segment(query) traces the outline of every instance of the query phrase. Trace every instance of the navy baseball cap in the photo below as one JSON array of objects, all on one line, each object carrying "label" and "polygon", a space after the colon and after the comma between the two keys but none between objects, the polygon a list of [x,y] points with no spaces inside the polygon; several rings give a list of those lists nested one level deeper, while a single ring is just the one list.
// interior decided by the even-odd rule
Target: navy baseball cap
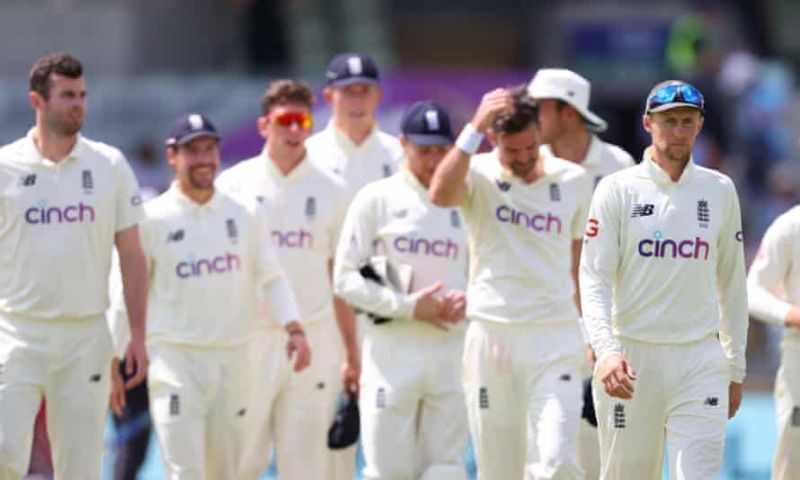
[{"label": "navy baseball cap", "polygon": [[439,145],[449,145],[454,143],[455,139],[453,135],[449,115],[440,105],[431,101],[420,101],[411,105],[404,113],[401,123],[401,132],[411,143],[422,146]]},{"label": "navy baseball cap", "polygon": [[377,67],[372,58],[367,55],[358,53],[344,53],[336,56],[332,59],[328,67],[325,75],[328,86],[339,87],[359,83],[379,84],[379,75]]},{"label": "navy baseball cap", "polygon": [[360,434],[360,417],[358,405],[358,401],[355,395],[347,392],[341,392],[337,401],[336,413],[333,422],[328,431],[328,447],[335,450],[347,448],[357,442]]},{"label": "navy baseball cap", "polygon": [[207,136],[219,140],[220,137],[215,127],[208,118],[200,114],[187,114],[180,117],[174,121],[170,129],[166,142],[166,146],[178,146],[183,145],[199,137]]}]

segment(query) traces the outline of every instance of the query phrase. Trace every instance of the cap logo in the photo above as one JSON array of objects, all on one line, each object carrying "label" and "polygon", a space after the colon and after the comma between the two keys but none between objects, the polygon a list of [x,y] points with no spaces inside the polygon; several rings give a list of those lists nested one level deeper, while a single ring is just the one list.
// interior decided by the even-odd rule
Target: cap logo
[{"label": "cap logo", "polygon": [[572,90],[568,90],[567,93],[567,95],[571,97],[575,95],[575,92]]},{"label": "cap logo", "polygon": [[347,59],[348,69],[350,75],[360,75],[363,71],[363,67],[362,63],[361,58],[357,57],[351,57]]},{"label": "cap logo", "polygon": [[203,128],[204,124],[203,120],[201,116],[197,114],[193,114],[188,116],[188,122],[191,129],[195,131]]},{"label": "cap logo", "polygon": [[434,110],[427,110],[425,113],[425,120],[429,131],[436,131],[440,129],[440,124],[438,114],[438,112]]}]

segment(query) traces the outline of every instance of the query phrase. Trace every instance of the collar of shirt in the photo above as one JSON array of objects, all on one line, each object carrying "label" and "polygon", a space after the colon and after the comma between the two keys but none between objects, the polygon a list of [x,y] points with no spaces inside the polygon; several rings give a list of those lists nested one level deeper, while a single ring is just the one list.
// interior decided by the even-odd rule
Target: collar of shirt
[{"label": "collar of shirt", "polygon": [[76,142],[71,151],[59,162],[55,162],[42,156],[34,140],[34,132],[35,128],[31,128],[27,133],[24,145],[25,151],[24,160],[31,163],[51,168],[58,168],[71,162],[79,161],[85,152],[85,148],[81,134],[77,134]]},{"label": "collar of shirt", "polygon": [[170,196],[173,201],[184,210],[200,212],[207,211],[217,211],[221,208],[222,202],[222,194],[215,188],[211,198],[206,202],[201,204],[186,196],[178,187],[177,182],[173,182],[168,190],[166,194]]},{"label": "collar of shirt", "polygon": [[428,199],[428,192],[426,188],[421,183],[414,173],[410,169],[407,164],[407,160],[403,162],[403,163],[397,174],[405,183],[417,193],[422,196]]},{"label": "collar of shirt", "polygon": [[271,158],[264,149],[262,156],[265,166],[264,170],[267,176],[277,183],[289,183],[297,181],[308,175],[311,170],[310,162],[307,150],[301,161],[288,174],[284,174],[277,165],[275,161]]},{"label": "collar of shirt", "polygon": [[602,159],[602,150],[601,148],[602,142],[596,135],[592,134],[590,143],[583,161],[580,165],[589,166],[595,166],[600,164]]},{"label": "collar of shirt", "polygon": [[650,178],[657,183],[664,184],[683,184],[689,182],[693,177],[697,168],[692,157],[690,158],[677,182],[673,182],[669,175],[658,165],[654,161],[650,153],[650,149],[648,147],[643,156],[643,162],[645,171]]},{"label": "collar of shirt", "polygon": [[369,134],[360,145],[356,145],[348,136],[335,126],[332,118],[327,124],[326,129],[332,137],[336,143],[346,151],[350,153],[366,149],[377,140],[379,130],[376,121]]}]

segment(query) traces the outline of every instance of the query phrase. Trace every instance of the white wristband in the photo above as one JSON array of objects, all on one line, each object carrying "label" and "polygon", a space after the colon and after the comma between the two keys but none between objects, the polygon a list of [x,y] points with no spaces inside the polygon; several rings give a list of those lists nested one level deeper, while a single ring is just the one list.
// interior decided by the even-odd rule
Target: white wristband
[{"label": "white wristband", "polygon": [[484,138],[484,134],[479,133],[470,123],[467,123],[462,130],[456,141],[455,145],[467,154],[474,155],[477,151]]}]

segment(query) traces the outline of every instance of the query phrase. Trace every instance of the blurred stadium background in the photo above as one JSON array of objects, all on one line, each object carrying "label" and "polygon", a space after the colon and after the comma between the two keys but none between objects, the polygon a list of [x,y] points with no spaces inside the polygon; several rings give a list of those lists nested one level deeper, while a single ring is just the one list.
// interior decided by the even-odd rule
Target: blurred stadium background
[{"label": "blurred stadium background", "polygon": [[[196,111],[209,115],[223,131],[223,159],[228,164],[257,153],[262,145],[255,128],[260,96],[269,80],[281,77],[303,78],[320,90],[329,57],[340,51],[363,51],[375,57],[383,73],[384,101],[380,116],[383,128],[396,133],[402,108],[416,99],[433,98],[448,107],[460,128],[486,89],[525,82],[539,66],[566,66],[592,80],[592,108],[609,121],[610,129],[602,136],[639,158],[646,139],[639,119],[647,90],[658,81],[673,76],[694,82],[706,95],[709,110],[704,133],[695,153],[698,162],[724,171],[735,178],[742,201],[748,261],[752,258],[766,225],[800,198],[800,155],[797,141],[800,130],[800,105],[795,74],[800,58],[800,40],[795,27],[800,21],[800,5],[794,0],[656,0],[281,0],[0,0],[0,145],[24,134],[33,120],[27,100],[27,73],[33,60],[45,52],[68,51],[84,61],[90,93],[85,135],[117,145],[128,155],[144,188],[162,191],[171,177],[164,160],[162,139],[170,121],[183,112]],[[725,479],[767,479],[775,435],[771,390],[779,356],[780,331],[753,321],[750,330],[745,404],[732,423],[726,448]],[[153,444],[144,478],[160,479],[158,452]],[[315,129],[327,123],[327,108],[319,101]],[[114,432],[109,430],[109,460],[113,454]]]}]

